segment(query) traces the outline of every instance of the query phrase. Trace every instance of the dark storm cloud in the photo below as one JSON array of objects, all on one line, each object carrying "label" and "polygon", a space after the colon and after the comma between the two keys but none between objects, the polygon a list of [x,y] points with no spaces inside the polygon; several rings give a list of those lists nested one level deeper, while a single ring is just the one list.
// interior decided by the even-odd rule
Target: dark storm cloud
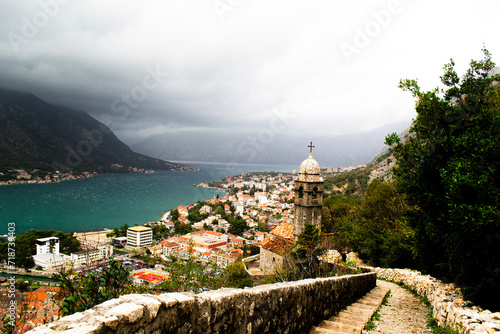
[{"label": "dark storm cloud", "polygon": [[[500,24],[495,15],[500,6],[496,1],[480,1],[475,7],[484,6],[493,9],[476,18],[470,16],[469,5],[448,1],[363,1],[354,3],[320,0],[305,3],[285,1],[247,1],[227,3],[229,7],[217,8],[212,1],[169,2],[145,1],[73,1],[65,0],[11,1],[3,0],[0,13],[0,77],[2,86],[32,92],[52,103],[65,105],[86,111],[107,124],[126,142],[135,142],[154,134],[178,132],[216,131],[254,133],[269,126],[277,110],[286,110],[294,117],[287,126],[288,133],[311,131],[324,135],[354,133],[372,130],[385,125],[409,120],[414,116],[412,98],[396,88],[399,78],[419,77],[426,90],[436,86],[442,65],[451,57],[466,66],[470,58],[478,58],[483,40],[494,56],[500,53],[500,46],[496,35]],[[465,18],[471,22],[465,27],[456,23]]]}]

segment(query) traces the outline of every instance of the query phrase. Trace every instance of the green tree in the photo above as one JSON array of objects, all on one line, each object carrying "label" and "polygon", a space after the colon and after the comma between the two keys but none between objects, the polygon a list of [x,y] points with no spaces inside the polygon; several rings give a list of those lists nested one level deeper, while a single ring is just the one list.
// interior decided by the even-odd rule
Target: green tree
[{"label": "green tree", "polygon": [[414,243],[414,231],[410,228],[404,215],[408,208],[401,195],[396,190],[392,183],[386,182],[381,183],[375,181],[369,185],[367,192],[357,213],[357,217],[355,230],[357,233],[353,238],[351,246],[358,251],[360,257],[367,259],[372,265],[387,267],[408,267],[413,265]]},{"label": "green tree", "polygon": [[470,67],[461,79],[456,72],[453,60],[444,66],[444,75],[440,78],[446,88],[423,92],[415,80],[401,80],[400,87],[411,92],[416,99],[416,116],[406,140],[402,140],[395,134],[386,136],[386,144],[391,145],[397,161],[394,173],[398,187],[405,195],[407,202],[415,208],[407,213],[410,224],[416,230],[419,264],[422,269],[433,275],[440,276],[465,286],[464,293],[469,298],[485,307],[500,309],[500,291],[500,253],[496,250],[500,240],[500,210],[500,150],[499,75],[492,75],[495,65],[488,50],[483,49],[484,60],[470,62]]},{"label": "green tree", "polygon": [[174,232],[177,234],[186,234],[191,232],[192,230],[191,225],[187,223],[176,223],[175,225]]},{"label": "green tree", "polygon": [[223,286],[223,281],[220,274],[221,270],[214,262],[203,262],[199,261],[195,258],[190,256],[186,259],[179,259],[173,256],[172,256],[169,262],[165,264],[166,268],[170,275],[170,279],[162,282],[158,285],[158,290],[170,292],[183,292],[188,291],[196,293],[212,289],[217,289]]},{"label": "green tree", "polygon": [[288,273],[294,279],[314,278],[321,275],[321,268],[318,256],[324,251],[322,248],[318,247],[321,241],[322,237],[320,229],[310,222],[305,222],[303,231],[299,235],[295,245],[296,246],[291,252],[291,258],[295,261]]},{"label": "green tree", "polygon": [[82,276],[76,275],[73,269],[63,270],[53,275],[58,282],[61,289],[61,297],[63,298],[61,304],[61,311],[62,315],[67,315],[86,310],[109,299],[116,298],[132,287],[128,278],[129,274],[128,270],[117,261],[112,260],[109,262],[110,266],[109,271],[104,271],[102,276],[95,272],[88,272]]},{"label": "green tree", "polygon": [[359,198],[350,196],[333,195],[333,196],[325,198],[323,201],[322,220],[322,226],[321,228],[324,233],[335,232],[338,230],[338,226],[340,223],[346,216],[350,216],[352,212],[354,212],[360,204]]},{"label": "green tree", "polygon": [[17,288],[20,292],[27,292],[29,287],[31,286],[30,282],[26,281],[25,279],[21,279],[16,282]]},{"label": "green tree", "polygon": [[124,224],[124,225],[120,227],[120,230],[119,235],[121,236],[125,236],[127,235],[127,231],[129,227],[128,224]]},{"label": "green tree", "polygon": [[0,325],[0,333],[3,334],[11,334],[15,332],[16,328],[17,327],[12,325],[13,323],[14,325],[16,321],[6,316],[5,317],[4,316]]},{"label": "green tree", "polygon": [[231,219],[230,217],[229,222],[231,224],[227,232],[235,235],[241,235],[248,227],[247,223],[241,216],[237,215],[235,218]]},{"label": "green tree", "polygon": [[266,224],[265,222],[259,222],[258,225],[258,230],[262,232],[269,232],[269,228]]},{"label": "green tree", "polygon": [[246,271],[245,266],[241,261],[242,260],[237,260],[224,269],[222,276],[223,276],[224,286],[227,287],[240,288],[249,287],[253,286],[253,281],[251,275]]},{"label": "green tree", "polygon": [[176,222],[180,216],[179,212],[177,208],[176,208],[172,210],[171,209],[170,213],[173,222]]},{"label": "green tree", "polygon": [[396,189],[392,183],[373,181],[368,187],[364,196],[335,196],[323,200],[322,231],[326,233],[333,232],[334,247],[342,251],[354,250],[359,253],[361,258],[372,265],[387,267],[407,267],[413,265],[414,243],[414,231],[409,225],[404,215],[408,207],[402,196]]},{"label": "green tree", "polygon": [[224,214],[224,210],[223,205],[219,205],[215,210],[215,214],[218,215],[216,214],[222,215]]},{"label": "green tree", "polygon": [[109,260],[110,269],[102,272],[102,277],[104,284],[103,295],[105,300],[113,299],[118,297],[127,291],[130,287],[129,274],[129,270],[122,266],[121,263],[115,260]]}]

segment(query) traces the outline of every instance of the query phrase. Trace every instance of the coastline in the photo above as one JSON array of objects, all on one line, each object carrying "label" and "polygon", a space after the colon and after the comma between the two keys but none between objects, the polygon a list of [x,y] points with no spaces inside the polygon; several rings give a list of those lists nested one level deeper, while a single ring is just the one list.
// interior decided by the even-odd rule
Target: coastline
[{"label": "coastline", "polygon": [[96,172],[91,173],[85,172],[89,175],[81,174],[76,175],[70,174],[60,178],[40,179],[42,178],[34,179],[21,179],[17,180],[0,181],[0,186],[4,186],[24,184],[43,184],[58,183],[66,181],[70,181],[74,180],[90,178],[95,176],[102,175]]},{"label": "coastline", "polygon": [[[228,193],[227,189],[216,187],[205,186],[201,186],[198,184],[193,184],[192,186],[197,188],[201,188],[210,189],[216,190],[225,194],[226,196]],[[161,213],[161,217],[158,221],[164,222],[169,220],[167,218],[171,210],[175,209],[177,207],[175,207]],[[190,205],[195,203],[190,203],[186,205]],[[203,184],[203,182],[199,183],[202,184]]]},{"label": "coastline", "polygon": [[224,192],[227,194],[227,189],[223,188],[217,187],[208,186],[206,183],[202,182],[198,183],[200,184],[193,184],[193,187],[202,188],[210,189],[214,189],[219,191]]},{"label": "coastline", "polygon": [[[43,178],[31,178],[30,174],[23,171],[25,174],[23,177],[15,179],[0,181],[0,186],[4,186],[26,184],[43,184],[58,183],[66,181],[70,181],[89,178],[96,176],[107,174],[115,174],[112,172],[106,172],[102,173],[94,172],[82,172],[79,174],[73,174],[73,172],[63,173],[48,174]],[[151,174],[155,173],[155,170],[136,169],[132,169],[129,171],[124,172],[122,171],[116,171],[120,174],[122,173],[131,174]],[[182,168],[172,169],[169,171],[190,172],[198,172],[201,170],[199,168],[195,168],[188,166],[183,166],[180,167]]]},{"label": "coastline", "polygon": [[[153,174],[141,176],[127,173],[108,173],[74,182],[59,182],[53,185],[37,186],[22,185],[15,187],[0,187],[0,199],[4,211],[1,220],[6,227],[8,222],[16,222],[16,233],[23,233],[31,229],[44,230],[57,230],[82,232],[82,221],[86,231],[100,230],[99,226],[112,229],[128,223],[129,226],[157,221],[163,217],[165,213],[180,205],[185,205],[214,198],[217,194],[223,198],[228,190],[223,187],[205,189],[192,186],[201,182],[219,181],[231,173],[224,169],[225,164],[199,164],[191,165],[202,170],[195,173],[179,173],[158,171]],[[259,165],[245,165],[244,173],[268,169],[287,169],[277,167],[263,168]],[[0,231],[6,233],[6,228]]]},{"label": "coastline", "polygon": [[165,212],[165,214],[164,212],[161,218],[160,217],[160,221],[162,221],[163,222],[168,220],[168,218],[167,218],[170,213],[171,210],[168,211]]}]

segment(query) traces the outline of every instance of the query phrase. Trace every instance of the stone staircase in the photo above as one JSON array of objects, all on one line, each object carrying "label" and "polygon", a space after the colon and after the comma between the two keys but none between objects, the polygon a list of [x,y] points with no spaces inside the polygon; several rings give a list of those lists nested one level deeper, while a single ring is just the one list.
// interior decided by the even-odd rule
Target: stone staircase
[{"label": "stone staircase", "polygon": [[389,287],[384,285],[377,281],[377,286],[363,297],[352,304],[335,316],[321,322],[317,327],[313,327],[309,334],[338,334],[360,334],[373,315],[381,304],[385,296],[389,290]]}]

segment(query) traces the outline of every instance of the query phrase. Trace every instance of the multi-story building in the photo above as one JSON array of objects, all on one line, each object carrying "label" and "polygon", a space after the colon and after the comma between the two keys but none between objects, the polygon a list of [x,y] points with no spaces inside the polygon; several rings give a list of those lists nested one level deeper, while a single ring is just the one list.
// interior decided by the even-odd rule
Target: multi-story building
[{"label": "multi-story building", "polygon": [[34,264],[46,270],[56,269],[64,266],[66,258],[59,253],[59,238],[55,237],[49,237],[45,238],[36,239],[35,243],[36,243],[37,254],[33,256]]},{"label": "multi-story building", "polygon": [[150,227],[140,226],[136,226],[128,228],[127,233],[127,247],[142,248],[151,246],[152,242],[153,231]]},{"label": "multi-story building", "polygon": [[76,267],[79,267],[85,265],[89,265],[94,262],[98,261],[102,259],[102,254],[97,248],[93,248],[91,249],[79,251],[75,253],[71,253],[71,260],[72,264]]},{"label": "multi-story building", "polygon": [[35,240],[37,254],[48,254],[46,253],[55,254],[59,254],[60,249],[60,245],[59,238],[55,237],[45,237],[47,238],[43,238],[37,239]]},{"label": "multi-story building", "polygon": [[78,267],[91,264],[97,262],[105,260],[112,256],[113,252],[112,245],[102,244],[96,247],[86,248],[82,250],[75,253],[71,253],[70,258],[71,262],[73,266]]}]

